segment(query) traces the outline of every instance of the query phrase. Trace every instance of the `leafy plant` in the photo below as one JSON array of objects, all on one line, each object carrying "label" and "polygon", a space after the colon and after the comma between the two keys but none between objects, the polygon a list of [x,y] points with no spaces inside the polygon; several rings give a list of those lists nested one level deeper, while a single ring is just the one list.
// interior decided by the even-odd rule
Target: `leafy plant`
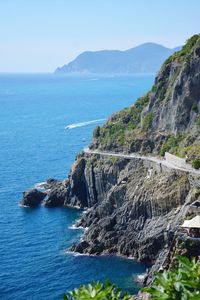
[{"label": "leafy plant", "polygon": [[199,127],[200,125],[200,116],[199,116],[196,121],[196,123]]},{"label": "leafy plant", "polygon": [[168,141],[164,142],[162,146],[160,151],[160,155],[163,156],[165,155],[165,152],[169,152],[172,149],[176,147],[177,147],[177,140],[175,136],[171,136],[166,140]]},{"label": "leafy plant", "polygon": [[135,107],[141,110],[140,111],[141,113],[142,109],[148,105],[150,98],[150,94],[152,93],[148,93],[144,96],[139,98],[135,103]]},{"label": "leafy plant", "polygon": [[156,274],[152,286],[148,288],[143,288],[142,290],[149,293],[153,300],[200,300],[200,263],[193,259],[191,261],[186,257],[178,257],[178,263],[177,267],[171,270]]},{"label": "leafy plant", "polygon": [[80,288],[76,288],[72,291],[68,291],[64,296],[64,300],[115,300],[130,300],[131,298],[130,294],[126,293],[122,293],[121,289],[117,288],[116,287],[115,285],[110,283],[111,282],[106,281],[105,284],[98,282],[93,282],[92,284],[84,285],[80,286]]},{"label": "leafy plant", "polygon": [[154,84],[152,87],[151,91],[154,93],[156,93],[157,89],[157,86]]},{"label": "leafy plant", "polygon": [[95,127],[95,128],[93,132],[93,136],[94,138],[98,138],[100,135],[100,128],[101,130],[100,126],[99,126]]},{"label": "leafy plant", "polygon": [[163,144],[160,150],[160,155],[163,156],[165,155],[165,152],[169,152],[171,153],[178,154],[177,151],[181,141],[184,139],[184,135],[180,134],[175,135],[177,136],[173,135],[169,136],[169,137]]},{"label": "leafy plant", "polygon": [[200,159],[200,145],[198,141],[194,141],[193,143],[186,147],[184,147],[184,151],[187,156],[189,162],[194,164],[195,165],[198,163],[195,161]]},{"label": "leafy plant", "polygon": [[145,95],[146,96],[141,97],[136,101],[134,105],[128,108],[126,108],[117,113],[113,115],[112,116],[110,120],[104,124],[104,125],[99,131],[95,130],[93,136],[99,139],[100,144],[105,146],[110,144],[115,145],[124,145],[127,141],[127,137],[130,136],[134,136],[134,131],[138,128],[139,128],[141,120],[141,113],[143,109],[147,106],[150,100],[151,92],[150,92]]},{"label": "leafy plant", "polygon": [[192,166],[192,167],[196,169],[200,169],[200,159],[195,159],[194,161],[193,159]]},{"label": "leafy plant", "polygon": [[146,131],[151,127],[153,119],[153,113],[150,113],[146,114],[142,121],[142,129]]},{"label": "leafy plant", "polygon": [[113,165],[114,165],[119,161],[119,157],[111,156],[107,159],[108,164]]},{"label": "leafy plant", "polygon": [[[192,109],[194,112],[198,112],[198,108],[197,103],[193,103],[192,105]],[[200,120],[199,119],[199,121],[200,121]],[[199,125],[200,125],[200,124],[199,123]]]},{"label": "leafy plant", "polygon": [[185,56],[190,55],[191,52],[193,48],[197,42],[199,39],[200,41],[200,35],[198,34],[194,35],[191,38],[187,40],[185,45],[183,46],[181,50],[176,52],[172,55],[165,61],[164,65],[166,65],[176,60],[180,62],[184,61],[185,57]]}]

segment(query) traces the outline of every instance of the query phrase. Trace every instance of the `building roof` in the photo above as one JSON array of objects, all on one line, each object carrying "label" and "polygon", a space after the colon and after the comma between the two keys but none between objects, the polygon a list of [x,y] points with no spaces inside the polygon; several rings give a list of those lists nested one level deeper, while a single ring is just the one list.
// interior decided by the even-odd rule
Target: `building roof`
[{"label": "building roof", "polygon": [[200,228],[200,217],[198,214],[197,216],[190,220],[185,220],[183,224],[182,223],[181,227],[188,228]]}]

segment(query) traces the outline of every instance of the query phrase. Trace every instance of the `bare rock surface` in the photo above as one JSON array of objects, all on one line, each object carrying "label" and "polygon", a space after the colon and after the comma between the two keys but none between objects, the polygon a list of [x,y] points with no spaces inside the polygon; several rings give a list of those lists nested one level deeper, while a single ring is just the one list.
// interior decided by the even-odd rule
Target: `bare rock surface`
[{"label": "bare rock surface", "polygon": [[23,194],[23,198],[20,203],[21,203],[22,206],[25,206],[33,208],[38,206],[44,199],[46,197],[46,193],[40,191],[36,189],[31,189],[29,190],[24,192]]}]

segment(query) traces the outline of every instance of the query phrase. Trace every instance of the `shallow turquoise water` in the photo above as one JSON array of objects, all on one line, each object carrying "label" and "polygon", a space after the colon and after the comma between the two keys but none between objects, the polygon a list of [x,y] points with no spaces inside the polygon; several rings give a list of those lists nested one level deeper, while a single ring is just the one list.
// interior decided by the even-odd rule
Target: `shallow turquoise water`
[{"label": "shallow turquoise water", "polygon": [[68,173],[71,165],[77,153],[89,143],[94,127],[102,121],[71,129],[65,130],[65,125],[81,123],[106,118],[112,113],[133,103],[137,97],[145,93],[153,83],[153,76],[110,77],[106,78],[84,77],[66,77],[51,75],[2,75],[0,77],[0,205],[0,234],[1,238],[0,249],[0,299],[14,299],[18,300],[33,299],[62,299],[62,294],[68,289],[90,281],[94,279],[103,280],[107,278],[133,293],[137,287],[134,281],[134,277],[145,270],[146,266],[126,259],[114,257],[98,257],[76,256],[66,253],[69,246],[81,236],[82,231],[70,229],[70,227],[80,215],[80,211],[62,208],[48,209],[43,207],[32,210],[19,207],[18,202],[24,190],[33,186],[37,183],[45,180],[49,177],[64,178]]}]

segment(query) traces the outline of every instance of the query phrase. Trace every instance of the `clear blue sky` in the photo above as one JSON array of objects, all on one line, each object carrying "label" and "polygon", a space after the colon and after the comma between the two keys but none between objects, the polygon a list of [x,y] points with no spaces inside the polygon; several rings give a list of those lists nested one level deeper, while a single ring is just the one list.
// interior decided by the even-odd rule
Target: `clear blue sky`
[{"label": "clear blue sky", "polygon": [[169,47],[173,47],[183,44],[187,38],[196,33],[200,32],[200,0],[0,0],[0,72],[52,72],[56,67],[68,62],[81,52],[87,50],[114,49],[126,49],[145,42],[157,42]]}]

